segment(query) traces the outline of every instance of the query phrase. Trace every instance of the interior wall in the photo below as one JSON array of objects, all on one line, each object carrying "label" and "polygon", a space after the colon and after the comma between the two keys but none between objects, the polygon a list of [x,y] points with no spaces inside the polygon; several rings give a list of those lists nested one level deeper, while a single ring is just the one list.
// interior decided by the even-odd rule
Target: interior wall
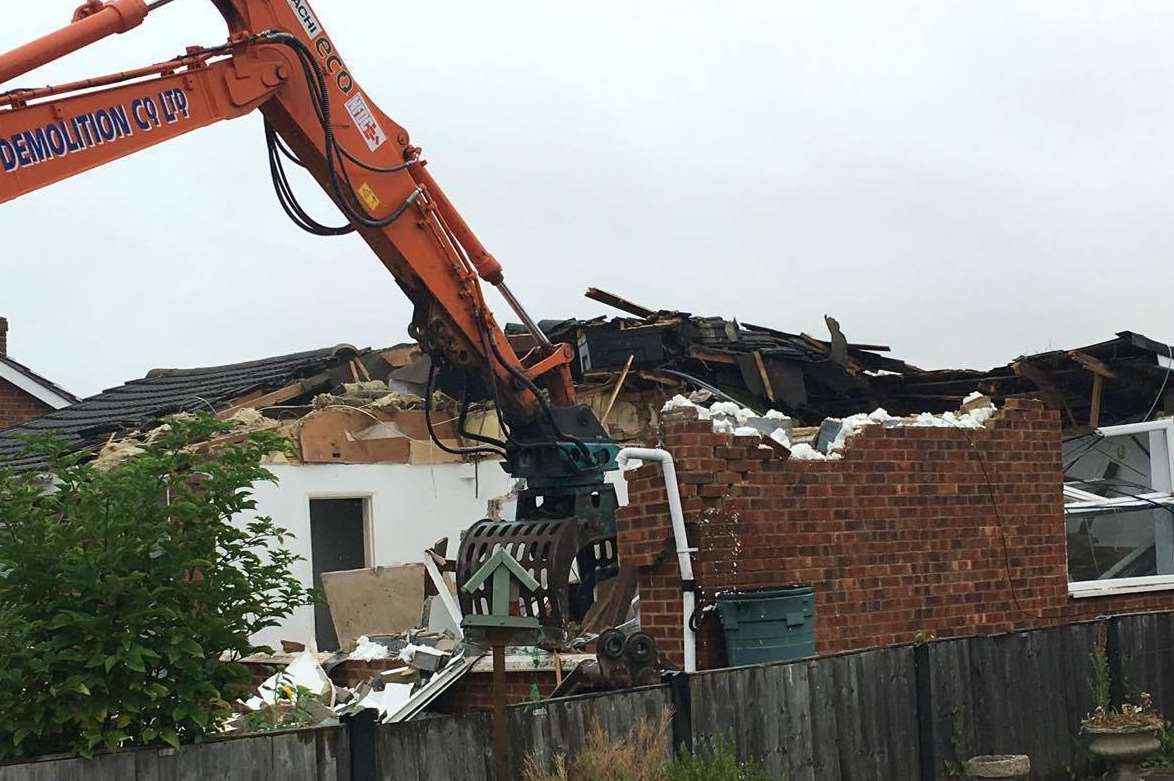
[{"label": "interior wall", "polygon": [[[296,537],[288,542],[290,549],[306,559],[295,564],[295,574],[307,587],[313,583],[310,538],[310,498],[367,498],[369,505],[367,566],[382,566],[421,561],[423,551],[445,535],[450,539],[449,556],[455,555],[461,530],[485,516],[487,500],[508,493],[513,482],[496,463],[460,464],[432,465],[274,465],[269,467],[280,483],[255,486],[256,515],[268,515]],[[310,607],[298,608],[282,626],[267,629],[257,634],[256,641],[279,650],[281,639],[309,643],[315,638],[314,610]]]},{"label": "interior wall", "polygon": [[[443,536],[449,539],[448,557],[455,558],[462,530],[486,516],[487,501],[508,494],[514,481],[493,461],[477,465],[466,463],[434,465],[308,465],[304,464],[270,465],[280,483],[254,486],[257,507],[253,515],[269,516],[295,536],[288,543],[291,550],[306,559],[295,564],[294,573],[304,585],[313,585],[311,553],[310,498],[360,498],[368,500],[367,566],[385,566],[423,561],[423,551]],[[281,639],[313,644],[315,636],[314,608],[300,607],[280,626],[258,632],[255,641],[280,651]],[[626,486],[619,472],[609,473],[608,480],[615,484],[621,505],[627,500]],[[503,506],[503,516],[512,517],[514,503]]]}]

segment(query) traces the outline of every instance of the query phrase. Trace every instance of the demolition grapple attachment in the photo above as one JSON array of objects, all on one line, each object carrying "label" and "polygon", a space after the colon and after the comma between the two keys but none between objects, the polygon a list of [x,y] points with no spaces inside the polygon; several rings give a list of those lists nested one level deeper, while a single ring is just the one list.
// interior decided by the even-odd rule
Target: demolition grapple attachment
[{"label": "demolition grapple attachment", "polygon": [[[596,585],[618,572],[615,539],[615,515],[617,500],[613,486],[604,482],[593,485],[525,490],[519,496],[516,519],[511,521],[481,520],[463,534],[457,561],[457,580],[464,585],[499,548],[504,548],[540,585],[533,593],[518,596],[510,606],[516,615],[538,618],[543,630],[543,645],[557,646],[574,636],[578,625],[594,601]],[[484,584],[472,593],[460,592],[460,606],[464,615],[489,615],[492,595],[489,584]]]}]

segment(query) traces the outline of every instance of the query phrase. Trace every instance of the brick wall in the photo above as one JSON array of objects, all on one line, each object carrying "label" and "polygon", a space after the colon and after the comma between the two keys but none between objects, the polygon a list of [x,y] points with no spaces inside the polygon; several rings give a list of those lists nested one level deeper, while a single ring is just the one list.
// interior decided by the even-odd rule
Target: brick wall
[{"label": "brick wall", "polygon": [[0,429],[19,424],[52,411],[53,408],[28,394],[5,380],[0,379]]},{"label": "brick wall", "polygon": [[[711,424],[684,413],[666,417],[663,428],[664,447],[675,456],[688,531],[697,582],[708,597],[719,590],[805,583],[816,589],[816,651],[821,654],[912,641],[920,632],[941,637],[994,633],[1055,624],[1111,612],[1174,607],[1174,592],[1075,600],[1068,597],[1059,415],[1035,401],[1012,400],[982,429],[869,426],[850,441],[841,460],[798,460],[759,446],[759,440],[712,433]],[[629,474],[629,503],[618,515],[618,542],[621,561],[640,566],[641,624],[680,662],[681,598],[665,492],[658,465],[647,465]],[[698,659],[701,669],[723,666],[725,660],[720,621],[709,613],[698,635]]]},{"label": "brick wall", "polygon": [[[430,709],[438,713],[451,714],[462,713],[479,709],[489,709],[493,707],[492,673],[468,673],[437,699]],[[519,704],[532,701],[532,686],[536,685],[542,698],[549,697],[557,684],[554,671],[538,670],[534,671],[506,671],[506,704]]]}]

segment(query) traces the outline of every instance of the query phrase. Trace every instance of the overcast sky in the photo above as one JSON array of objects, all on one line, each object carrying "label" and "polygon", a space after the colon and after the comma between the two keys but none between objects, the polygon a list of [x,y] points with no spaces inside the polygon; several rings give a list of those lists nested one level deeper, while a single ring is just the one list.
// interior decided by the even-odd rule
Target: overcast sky
[{"label": "overcast sky", "polygon": [[[424,148],[432,171],[504,266],[510,284],[537,317],[589,316],[610,311],[581,297],[589,285],[609,289],[653,308],[677,308],[822,336],[824,313],[837,316],[849,340],[889,344],[897,356],[926,367],[989,367],[1026,353],[1099,341],[1124,328],[1174,340],[1168,293],[1174,280],[1174,46],[1174,6],[1158,2],[632,2],[595,3],[315,0],[314,8],[366,92]],[[339,343],[378,347],[406,340],[408,302],[361,240],[312,238],[288,222],[271,191],[259,116],[222,124],[0,206],[0,314],[11,319],[10,354],[77,393],[87,395],[158,368],[234,362]],[[177,0],[136,29],[17,80],[24,85],[66,81],[146,64],[225,38],[224,24],[208,0]],[[0,27],[0,51],[66,23],[78,0],[27,2]],[[304,183],[299,192],[325,218],[330,208]]]}]

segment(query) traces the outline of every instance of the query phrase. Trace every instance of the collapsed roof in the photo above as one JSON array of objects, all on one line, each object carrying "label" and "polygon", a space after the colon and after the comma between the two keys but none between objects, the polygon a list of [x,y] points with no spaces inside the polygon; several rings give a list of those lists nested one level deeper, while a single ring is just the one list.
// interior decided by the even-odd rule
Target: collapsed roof
[{"label": "collapsed roof", "polygon": [[[952,411],[971,392],[978,390],[1001,406],[1007,398],[1036,397],[1063,413],[1065,428],[1076,429],[1137,420],[1165,411],[1174,412],[1174,388],[1167,380],[1174,363],[1174,348],[1134,332],[1122,331],[1113,339],[1091,345],[1021,357],[987,371],[968,369],[925,370],[888,355],[888,346],[849,342],[834,317],[825,317],[830,336],[824,339],[726,319],[665,310],[655,311],[593,287],[586,296],[624,311],[627,317],[543,321],[540,325],[551,340],[569,342],[575,349],[575,377],[589,396],[593,389],[624,385],[624,395],[659,388],[663,396],[702,388],[761,413],[773,407],[804,425],[817,425],[827,417],[841,418],[880,407],[897,416]],[[521,326],[507,328],[520,350],[532,346],[532,340]]]},{"label": "collapsed roof", "polygon": [[331,347],[224,366],[189,369],[155,369],[145,377],[105,391],[72,405],[0,432],[0,459],[5,465],[20,469],[36,468],[45,464],[41,457],[21,454],[24,438],[37,435],[58,437],[71,451],[96,450],[114,437],[149,426],[168,414],[202,409],[218,412],[247,401],[256,404],[267,393],[287,389],[282,402],[310,401],[315,394],[328,391],[342,383],[350,381],[352,360],[367,363],[386,362],[381,353],[340,345]]},{"label": "collapsed roof", "polygon": [[[889,355],[886,345],[849,342],[835,319],[827,316],[828,338],[786,332],[725,318],[646,308],[594,288],[587,296],[622,310],[626,316],[542,321],[539,325],[552,341],[570,343],[575,353],[573,372],[582,402],[590,404],[617,440],[645,440],[655,435],[658,412],[666,399],[691,392],[731,400],[760,414],[775,408],[807,426],[881,407],[894,416],[948,412],[976,389],[1001,406],[1009,398],[1034,397],[1061,411],[1066,429],[1077,430],[1135,421],[1174,410],[1173,347],[1134,332],[1122,331],[1115,338],[1092,345],[1025,356],[986,371],[967,369],[924,370]],[[20,455],[23,436],[48,434],[62,438],[71,450],[97,450],[113,438],[146,428],[166,415],[205,408],[220,414],[251,406],[285,417],[308,413],[316,395],[341,391],[344,384],[375,380],[387,391],[423,396],[429,361],[413,344],[377,351],[342,345],[219,367],[152,371],[148,375],[22,425],[0,431],[0,462],[25,470],[43,465],[42,459]],[[534,347],[534,339],[523,327],[511,325],[506,330],[519,355]],[[438,385],[446,388],[443,371]]]}]

